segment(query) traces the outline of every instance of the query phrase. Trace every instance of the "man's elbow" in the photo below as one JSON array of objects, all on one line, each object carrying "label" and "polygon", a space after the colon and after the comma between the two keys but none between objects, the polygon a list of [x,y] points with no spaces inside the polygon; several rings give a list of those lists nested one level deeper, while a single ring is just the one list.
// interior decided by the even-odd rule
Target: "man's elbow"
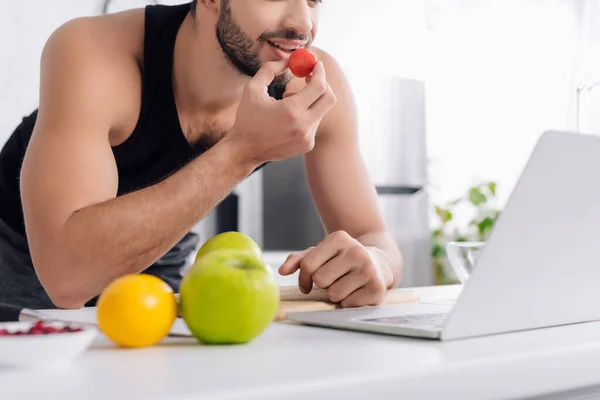
[{"label": "man's elbow", "polygon": [[62,284],[60,285],[46,285],[44,287],[51,301],[57,308],[64,309],[77,309],[82,308],[89,299],[85,296],[81,295],[79,290],[74,285]]},{"label": "man's elbow", "polygon": [[60,309],[78,309],[84,307],[86,301],[81,298],[77,298],[70,296],[49,296],[55,306]]},{"label": "man's elbow", "polygon": [[[69,268],[62,268],[59,270],[46,263],[35,263],[35,268],[41,284],[52,302],[56,307],[63,309],[77,309],[83,307],[88,300],[92,297],[87,295],[83,285],[77,277],[67,271],[74,271]],[[64,266],[67,263],[60,263]]]}]

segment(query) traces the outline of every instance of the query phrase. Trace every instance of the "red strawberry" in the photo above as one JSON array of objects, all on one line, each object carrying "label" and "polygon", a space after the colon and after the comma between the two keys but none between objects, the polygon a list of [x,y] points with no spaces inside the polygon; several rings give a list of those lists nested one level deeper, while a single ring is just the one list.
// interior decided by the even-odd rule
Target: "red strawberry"
[{"label": "red strawberry", "polygon": [[309,76],[317,62],[316,57],[309,51],[303,48],[297,48],[290,56],[288,65],[292,73],[296,76],[300,78],[304,78]]}]

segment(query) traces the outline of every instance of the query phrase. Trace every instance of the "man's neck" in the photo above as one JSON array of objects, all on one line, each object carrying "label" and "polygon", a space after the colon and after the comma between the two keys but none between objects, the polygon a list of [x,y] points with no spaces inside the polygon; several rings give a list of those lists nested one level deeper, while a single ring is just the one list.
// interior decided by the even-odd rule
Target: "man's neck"
[{"label": "man's neck", "polygon": [[244,86],[248,81],[249,77],[242,76],[226,59],[216,38],[215,30],[204,24],[195,24],[192,16],[188,15],[184,21],[177,36],[174,53],[173,82],[174,91],[179,111],[188,114],[192,115],[200,111],[214,112],[218,113],[236,105],[241,97]]}]

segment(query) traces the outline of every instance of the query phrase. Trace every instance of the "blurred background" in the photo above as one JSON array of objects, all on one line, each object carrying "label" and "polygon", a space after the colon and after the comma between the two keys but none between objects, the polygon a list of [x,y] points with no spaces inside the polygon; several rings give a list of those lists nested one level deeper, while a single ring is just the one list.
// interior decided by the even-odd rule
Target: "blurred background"
[{"label": "blurred background", "polygon": [[[600,89],[600,2],[596,0],[365,0],[323,0],[317,45],[336,57],[346,73],[358,102],[361,150],[378,193],[385,220],[405,255],[406,269],[403,287],[450,283],[455,280],[446,267],[444,244],[450,240],[485,240],[502,209],[538,137],[548,128],[595,133],[600,132]],[[204,240],[221,231],[234,229],[249,234],[263,247],[267,261],[276,268],[289,253],[315,244],[325,236],[306,186],[301,158],[271,164],[239,186],[221,205],[195,228]],[[0,142],[4,142],[23,117],[38,107],[39,59],[46,38],[61,24],[75,17],[125,10],[155,3],[141,0],[34,0],[6,2],[0,15],[0,123]],[[157,1],[161,4],[178,4],[186,1]]]}]

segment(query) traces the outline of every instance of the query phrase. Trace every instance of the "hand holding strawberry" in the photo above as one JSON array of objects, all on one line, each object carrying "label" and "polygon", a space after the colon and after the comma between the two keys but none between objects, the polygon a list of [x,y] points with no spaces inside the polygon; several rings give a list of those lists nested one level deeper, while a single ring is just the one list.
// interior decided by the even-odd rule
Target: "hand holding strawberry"
[{"label": "hand holding strawberry", "polygon": [[285,65],[280,62],[269,62],[264,65],[245,87],[237,112],[234,126],[223,139],[223,143],[237,143],[238,155],[258,163],[283,160],[311,151],[315,144],[315,134],[321,120],[333,107],[337,100],[326,80],[323,62],[316,63],[307,83],[298,93],[290,94],[280,101],[273,99],[268,95],[267,88],[274,78],[285,71]]}]

